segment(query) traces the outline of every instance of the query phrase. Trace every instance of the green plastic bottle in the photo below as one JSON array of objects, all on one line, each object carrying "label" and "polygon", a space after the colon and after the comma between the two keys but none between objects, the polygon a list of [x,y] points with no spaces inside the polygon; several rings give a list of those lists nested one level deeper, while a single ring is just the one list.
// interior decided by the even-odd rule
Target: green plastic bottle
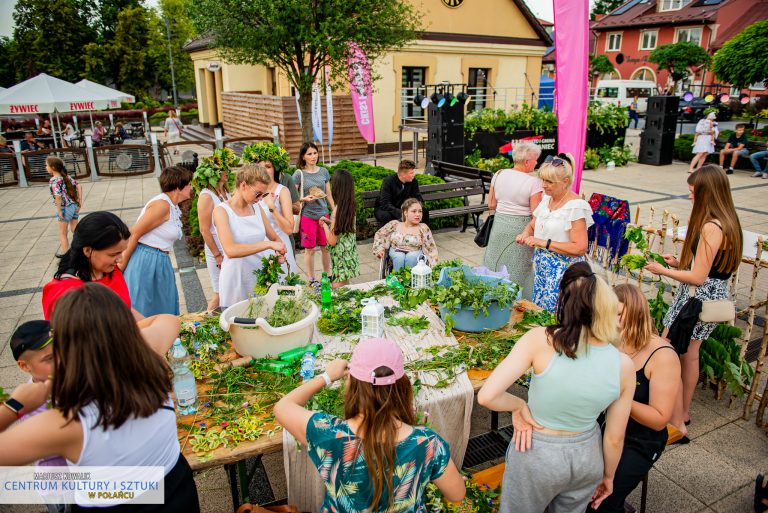
[{"label": "green plastic bottle", "polygon": [[331,284],[330,280],[327,275],[327,273],[323,272],[320,282],[321,284],[321,306],[322,310],[329,310],[332,305],[332,297]]},{"label": "green plastic bottle", "polygon": [[255,368],[259,370],[279,373],[287,375],[291,375],[291,362],[276,360],[261,360],[256,362]]},{"label": "green plastic bottle", "polygon": [[320,344],[306,344],[308,345],[295,348],[281,353],[277,355],[277,359],[282,361],[291,362],[295,362],[301,360],[303,356],[306,352],[311,352],[316,355],[321,350],[323,346]]},{"label": "green plastic bottle", "polygon": [[405,291],[405,287],[403,285],[396,276],[392,275],[388,275],[385,281],[388,287],[393,290],[397,292],[401,293]]}]

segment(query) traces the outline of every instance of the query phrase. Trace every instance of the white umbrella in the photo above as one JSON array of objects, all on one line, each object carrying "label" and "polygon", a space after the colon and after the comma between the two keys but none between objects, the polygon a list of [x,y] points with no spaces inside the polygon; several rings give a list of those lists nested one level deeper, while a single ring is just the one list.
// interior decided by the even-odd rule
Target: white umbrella
[{"label": "white umbrella", "polygon": [[15,85],[0,94],[0,114],[37,114],[57,112],[73,112],[104,109],[109,107],[111,98],[42,73],[37,76]]},{"label": "white umbrella", "polygon": [[108,108],[112,98],[83,88],[60,79],[42,73],[0,93],[0,114],[13,115],[36,114],[98,110]]},{"label": "white umbrella", "polygon": [[110,104],[109,108],[119,108],[121,103],[135,103],[135,96],[123,92],[85,79],[84,79],[74,84],[92,92],[111,98]]}]

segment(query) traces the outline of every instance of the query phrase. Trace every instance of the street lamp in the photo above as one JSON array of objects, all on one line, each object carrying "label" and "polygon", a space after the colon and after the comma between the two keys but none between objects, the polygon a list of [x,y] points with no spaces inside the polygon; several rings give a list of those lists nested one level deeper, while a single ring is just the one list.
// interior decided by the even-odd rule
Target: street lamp
[{"label": "street lamp", "polygon": [[174,108],[178,109],[177,91],[176,88],[175,75],[171,43],[170,32],[169,19],[166,15],[164,18],[166,29],[170,63],[172,83],[172,89]]}]

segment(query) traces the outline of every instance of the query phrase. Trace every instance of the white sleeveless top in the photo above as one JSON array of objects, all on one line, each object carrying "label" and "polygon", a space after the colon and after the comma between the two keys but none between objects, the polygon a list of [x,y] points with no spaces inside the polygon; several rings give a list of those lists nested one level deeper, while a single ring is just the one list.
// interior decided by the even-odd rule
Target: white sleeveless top
[{"label": "white sleeveless top", "polygon": [[171,409],[162,408],[147,418],[132,418],[116,429],[110,428],[105,431],[102,426],[97,426],[98,412],[95,404],[86,405],[79,416],[83,432],[83,446],[77,463],[67,462],[73,466],[164,466],[166,476],[177,462],[180,454],[180,445],[178,439],[176,417],[171,398],[164,404]]},{"label": "white sleeveless top", "polygon": [[179,239],[183,236],[181,218],[181,209],[171,201],[167,194],[161,193],[153,198],[145,205],[140,214],[137,221],[141,219],[149,205],[155,201],[162,200],[167,202],[170,208],[170,212],[169,219],[158,226],[141,237],[138,242],[164,251],[171,251],[174,241]]},{"label": "white sleeveless top", "polygon": [[[261,268],[261,258],[270,256],[274,253],[271,249],[260,253],[238,258],[230,258],[224,253],[219,280],[220,306],[227,307],[247,299],[252,292],[256,281],[253,271]],[[253,207],[253,215],[239,216],[232,209],[228,203],[223,202],[215,209],[222,209],[227,212],[229,226],[233,241],[238,244],[246,244],[266,241],[266,231],[262,218],[260,210]]]}]

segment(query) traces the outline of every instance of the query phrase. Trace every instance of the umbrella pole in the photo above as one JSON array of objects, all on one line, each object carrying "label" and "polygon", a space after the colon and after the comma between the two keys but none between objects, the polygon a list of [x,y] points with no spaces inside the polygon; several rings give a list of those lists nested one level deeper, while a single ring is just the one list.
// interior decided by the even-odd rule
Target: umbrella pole
[{"label": "umbrella pole", "polygon": [[57,142],[55,125],[52,113],[49,113],[49,119],[51,123],[52,133],[53,138],[54,148],[58,149],[59,146]]},{"label": "umbrella pole", "polygon": [[[59,142],[61,147],[63,148],[65,147],[63,137],[62,131],[61,130],[60,119],[58,111],[56,113],[56,117],[58,129],[59,137],[60,138]],[[54,139],[55,141],[55,137],[54,135]]]},{"label": "umbrella pole", "polygon": [[89,114],[91,125],[91,130],[93,134],[94,124],[94,123],[92,115],[92,111],[89,110]]}]

